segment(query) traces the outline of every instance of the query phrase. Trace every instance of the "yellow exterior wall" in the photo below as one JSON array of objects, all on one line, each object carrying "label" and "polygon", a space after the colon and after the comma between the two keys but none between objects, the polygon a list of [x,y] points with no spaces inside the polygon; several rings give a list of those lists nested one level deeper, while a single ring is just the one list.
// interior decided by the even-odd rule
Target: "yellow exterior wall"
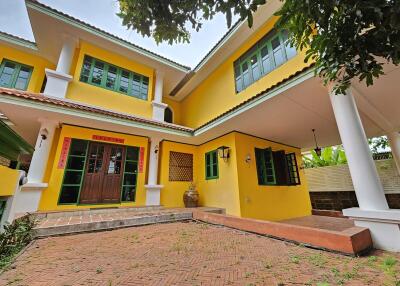
[{"label": "yellow exterior wall", "polygon": [[[78,127],[66,125],[62,125],[60,134],[57,146],[50,174],[50,178],[48,183],[48,187],[43,191],[39,207],[39,211],[42,211],[88,208],[88,205],[57,205],[58,200],[64,174],[64,169],[58,169],[58,161],[60,157],[62,145],[65,137],[68,137],[93,141],[92,139],[92,135],[97,135],[121,138],[125,140],[124,145],[129,146],[145,147],[143,171],[147,169],[147,158],[148,138],[105,131]],[[96,204],[90,205],[90,208],[103,207],[135,206],[145,205],[146,195],[144,187],[145,183],[145,171],[138,174],[137,182],[136,201],[134,202],[126,202],[119,204]],[[108,144],[110,142],[103,142]]]},{"label": "yellow exterior wall", "polygon": [[244,101],[261,92],[309,65],[304,63],[304,53],[302,52],[265,76],[262,77],[257,81],[253,83],[240,93],[236,94],[235,89],[234,70],[233,63],[259,40],[273,28],[277,18],[275,17],[269,21],[258,31],[241,47],[236,51],[223,63],[214,71],[191,93],[182,101],[181,109],[182,111],[182,124],[194,128],[198,127]]},{"label": "yellow exterior wall", "polygon": [[185,153],[189,153],[193,155],[193,176],[194,182],[197,182],[198,170],[197,157],[198,147],[193,145],[184,144],[173,142],[167,141],[163,141],[161,145],[160,168],[159,180],[160,184],[164,186],[161,192],[161,196],[160,200],[162,205],[168,207],[184,207],[183,198],[183,194],[188,188],[190,182],[169,181],[169,156],[171,151],[173,151]]},{"label": "yellow exterior wall", "polygon": [[[198,187],[200,194],[200,202],[202,206],[218,207],[225,208],[228,215],[241,216],[241,212],[239,200],[239,196],[238,175],[236,166],[237,162],[235,139],[235,133],[231,133],[215,139],[209,142],[199,146],[198,159],[199,164]],[[226,146],[230,148],[230,158],[226,162],[218,156],[219,177],[217,179],[205,180],[205,153],[216,149],[221,146]]]},{"label": "yellow exterior wall", "polygon": [[[233,132],[198,146],[190,145],[167,141],[162,142],[160,162],[160,184],[164,186],[161,192],[161,204],[167,207],[183,207],[183,194],[188,188],[190,182],[169,182],[169,152],[173,151],[194,154],[193,168],[194,172],[194,178],[200,197],[200,206],[225,208],[227,214],[244,217],[276,221],[296,217],[311,215],[311,206],[303,169],[299,169],[301,185],[293,186],[264,186],[258,185],[257,173],[254,149],[271,147],[273,151],[283,150],[287,153],[295,152],[297,156],[298,167],[300,167],[301,159],[300,149],[259,138],[236,132]],[[221,146],[226,146],[230,148],[230,157],[226,162],[222,159],[218,158],[219,175],[217,179],[205,180],[205,153],[216,149]],[[248,154],[252,160],[247,164],[245,160]]]},{"label": "yellow exterior wall", "polygon": [[[238,176],[239,183],[241,212],[242,216],[252,218],[276,221],[296,217],[306,216],[311,214],[311,206],[304,170],[300,169],[301,161],[301,156],[300,149],[287,146],[277,143],[239,133],[236,133],[236,148]],[[258,184],[255,155],[254,148],[267,148],[271,147],[273,151],[283,150],[287,153],[295,152],[299,171],[301,185],[293,186],[263,186]],[[244,162],[248,154],[252,157],[249,163]]]},{"label": "yellow exterior wall", "polygon": [[19,175],[19,171],[14,169],[11,169],[7,167],[3,166],[0,165],[0,196],[12,196],[14,193],[17,187]]},{"label": "yellow exterior wall", "polygon": [[[237,175],[235,147],[235,138],[233,133],[221,137],[199,146],[190,145],[167,141],[162,142],[160,173],[160,184],[164,186],[161,192],[161,204],[167,207],[183,207],[183,194],[188,188],[190,182],[169,182],[169,153],[172,151],[194,154],[193,170],[194,174],[193,178],[200,196],[199,202],[201,206],[216,207],[225,208],[227,213],[231,215],[240,216],[240,210],[239,195]],[[219,178],[215,179],[206,180],[205,175],[205,154],[210,151],[214,150],[223,145],[231,148],[231,158],[226,163],[218,157]]]},{"label": "yellow exterior wall", "polygon": [[55,65],[41,57],[19,50],[15,48],[12,48],[6,45],[0,44],[0,63],[5,59],[13,61],[33,67],[33,69],[30,80],[28,85],[27,90],[31,92],[40,92],[41,87],[45,76],[45,68],[54,69]]},{"label": "yellow exterior wall", "polygon": [[[151,68],[119,55],[95,46],[86,42],[82,41],[78,50],[76,48],[76,62],[73,60],[72,68],[75,70],[71,73],[73,76],[73,80],[69,85],[66,97],[70,99],[109,109],[130,114],[151,118],[152,116],[152,107],[151,103],[153,95],[154,85],[154,70]],[[84,58],[86,54],[98,59],[117,66],[149,77],[148,100],[143,100],[130,96],[86,83],[80,81],[79,79]]]}]

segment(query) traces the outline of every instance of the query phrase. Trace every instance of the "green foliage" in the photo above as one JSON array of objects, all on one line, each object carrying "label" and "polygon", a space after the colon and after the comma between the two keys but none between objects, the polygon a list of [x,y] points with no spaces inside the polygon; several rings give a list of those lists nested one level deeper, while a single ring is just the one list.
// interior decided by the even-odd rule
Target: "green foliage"
[{"label": "green foliage", "polygon": [[388,139],[386,136],[382,136],[380,137],[376,137],[368,139],[368,142],[371,150],[374,154],[378,154],[380,151],[381,150],[387,149],[389,146]]},{"label": "green foliage", "polygon": [[163,0],[150,0],[146,1],[136,0],[119,0],[120,11],[117,15],[121,17],[124,25],[135,30],[143,36],[153,37],[157,43],[164,42],[168,42],[169,44],[181,42],[190,42],[190,37],[189,26],[196,31],[200,30],[204,21],[212,19],[216,13],[220,12],[226,15],[227,24],[229,28],[232,23],[232,19],[233,15],[239,15],[241,19],[247,19],[250,27],[253,23],[253,18],[252,13],[256,11],[258,6],[266,3],[266,0],[187,0],[183,1]]},{"label": "green foliage", "polygon": [[311,168],[329,166],[338,165],[347,163],[347,159],[344,151],[341,146],[337,146],[339,147],[327,147],[322,150],[321,156],[318,156],[314,150],[311,151],[312,158],[307,157],[303,155],[303,161],[305,168]]},{"label": "green foliage", "polygon": [[298,49],[306,49],[306,60],[313,59],[316,63],[316,72],[322,76],[326,83],[338,81],[338,83],[334,88],[337,93],[343,93],[350,85],[352,79],[357,77],[360,81],[365,80],[367,85],[373,85],[373,79],[383,74],[383,65],[385,61],[391,62],[397,65],[400,61],[400,2],[396,0],[344,0],[330,1],[310,0],[306,1],[286,0],[284,6],[277,14],[280,18],[277,25],[282,28],[286,28],[292,33],[292,42]]},{"label": "green foliage", "polygon": [[17,254],[28,244],[32,241],[33,237],[33,229],[36,224],[36,221],[34,217],[30,215],[19,218],[12,223],[4,226],[4,231],[0,233],[0,269],[1,269],[8,265],[11,261],[13,257]]},{"label": "green foliage", "polygon": [[[367,85],[372,85],[375,78],[383,74],[383,65],[385,61],[398,65],[400,61],[400,0],[339,0],[333,1],[309,0],[305,1],[291,0],[285,0],[283,7],[275,14],[280,16],[276,27],[289,29],[292,44],[301,50],[306,50],[306,61],[314,59],[316,67],[316,73],[323,77],[325,84],[335,82],[334,89],[337,93],[343,93],[350,85],[351,79],[356,78],[361,81],[365,81]],[[136,0],[119,0],[120,10],[118,14],[122,19],[124,25],[135,30],[144,36],[153,37],[157,43],[165,41],[171,44],[175,42],[189,42],[190,38],[189,25],[196,31],[202,28],[203,21],[212,19],[216,13],[222,13],[226,15],[228,28],[232,23],[233,15],[238,15],[241,20],[247,19],[250,28],[253,23],[253,14],[259,6],[265,4],[266,0],[187,0],[183,1],[163,0],[150,0],[146,1]]]}]

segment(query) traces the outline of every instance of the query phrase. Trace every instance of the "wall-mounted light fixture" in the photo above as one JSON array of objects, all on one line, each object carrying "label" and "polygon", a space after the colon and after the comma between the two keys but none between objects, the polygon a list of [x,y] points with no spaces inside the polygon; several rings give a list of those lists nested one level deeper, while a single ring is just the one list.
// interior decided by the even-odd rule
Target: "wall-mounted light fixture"
[{"label": "wall-mounted light fixture", "polygon": [[226,146],[220,146],[219,148],[218,146],[218,151],[219,157],[225,161],[227,161],[230,156],[230,148]]},{"label": "wall-mounted light fixture", "polygon": [[247,154],[245,158],[245,162],[248,163],[252,162],[251,161],[251,155],[249,154]]},{"label": "wall-mounted light fixture", "polygon": [[315,133],[315,129],[312,129],[313,134],[316,147],[314,150],[317,155],[320,156],[321,156],[321,148],[319,147],[318,146]]}]

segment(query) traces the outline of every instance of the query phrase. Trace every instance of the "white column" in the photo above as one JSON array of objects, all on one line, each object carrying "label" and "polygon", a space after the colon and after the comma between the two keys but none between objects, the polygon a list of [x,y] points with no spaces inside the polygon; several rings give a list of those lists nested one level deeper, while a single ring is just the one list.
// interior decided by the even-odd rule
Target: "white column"
[{"label": "white column", "polygon": [[42,183],[48,160],[52,143],[54,136],[55,131],[58,125],[58,122],[52,120],[40,119],[41,124],[36,143],[30,166],[28,173],[28,183]]},{"label": "white column", "polygon": [[44,120],[40,120],[41,124],[32,158],[27,177],[28,182],[21,188],[21,191],[16,198],[15,213],[30,213],[38,210],[42,192],[49,185],[43,181],[44,175],[48,164],[53,162],[49,162],[49,156],[54,136],[58,123],[51,120]]},{"label": "white column", "polygon": [[388,141],[392,152],[393,158],[395,162],[399,176],[400,174],[400,136],[399,132],[395,131],[397,132],[392,132],[388,134],[387,135]]},{"label": "white column", "polygon": [[62,48],[59,57],[56,69],[55,71],[46,68],[45,71],[47,77],[47,81],[45,89],[44,94],[56,97],[65,98],[69,82],[72,81],[72,76],[69,74],[71,66],[72,61],[77,44],[77,40],[69,36],[65,36]]},{"label": "white column", "polygon": [[146,205],[160,205],[160,193],[163,186],[158,184],[158,174],[159,154],[159,150],[160,138],[154,137],[151,138],[149,154],[149,166],[148,183],[149,184],[145,185],[146,191]]},{"label": "white column", "polygon": [[382,186],[368,145],[364,129],[353,96],[349,90],[344,94],[337,95],[331,92],[330,97],[339,132],[346,154],[349,168],[357,198],[360,208],[352,208],[342,210],[344,215],[352,218],[357,226],[369,228],[374,245],[377,248],[393,251],[400,251],[400,210],[389,210]]},{"label": "white column", "polygon": [[70,73],[70,69],[75,50],[76,45],[76,41],[72,38],[68,37],[64,37],[64,41],[59,57],[56,69],[56,71],[61,73],[68,74]]},{"label": "white column", "polygon": [[157,71],[156,74],[156,78],[154,95],[154,99],[152,102],[153,110],[153,114],[152,118],[159,121],[164,121],[164,114],[165,110],[168,105],[164,103],[162,103],[163,92],[164,78],[164,74],[161,72]]},{"label": "white column", "polygon": [[346,94],[341,94],[337,95],[331,92],[330,97],[337,124],[342,142],[345,150],[352,179],[357,198],[361,209],[370,210],[377,210],[388,209],[388,205],[384,193],[372,156],[360,117],[352,94],[349,90]]}]

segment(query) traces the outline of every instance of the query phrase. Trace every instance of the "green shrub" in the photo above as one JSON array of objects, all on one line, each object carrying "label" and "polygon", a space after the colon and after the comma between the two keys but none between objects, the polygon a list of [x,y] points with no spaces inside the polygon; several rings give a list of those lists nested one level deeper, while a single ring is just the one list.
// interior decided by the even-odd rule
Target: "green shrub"
[{"label": "green shrub", "polygon": [[33,229],[36,225],[36,221],[35,217],[31,215],[26,216],[22,217],[15,220],[10,224],[6,224],[4,227],[4,231],[0,233],[0,269],[1,269],[8,265],[16,254],[17,254],[27,245],[32,241],[33,237]]}]

